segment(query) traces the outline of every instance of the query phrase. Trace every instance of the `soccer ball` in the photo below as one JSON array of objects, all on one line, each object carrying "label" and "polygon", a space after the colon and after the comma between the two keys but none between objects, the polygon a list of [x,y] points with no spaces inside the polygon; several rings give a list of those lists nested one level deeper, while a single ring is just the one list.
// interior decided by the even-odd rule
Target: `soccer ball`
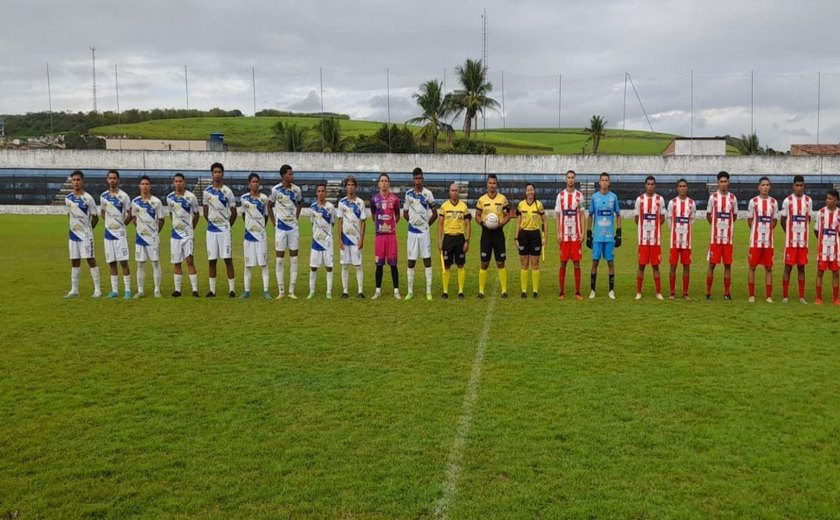
[{"label": "soccer ball", "polygon": [[494,213],[489,213],[483,218],[484,226],[489,229],[495,229],[499,227],[500,222],[498,216]]}]

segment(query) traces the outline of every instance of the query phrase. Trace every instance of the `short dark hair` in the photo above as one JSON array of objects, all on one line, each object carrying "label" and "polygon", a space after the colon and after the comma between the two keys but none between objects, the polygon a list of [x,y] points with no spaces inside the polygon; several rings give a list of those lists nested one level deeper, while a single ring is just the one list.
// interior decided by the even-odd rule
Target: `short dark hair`
[{"label": "short dark hair", "polygon": [[487,175],[486,180],[494,179],[495,180],[498,182],[498,178],[496,174],[492,173]]},{"label": "short dark hair", "polygon": [[412,176],[414,177],[418,176],[418,175],[422,177],[424,174],[421,168],[420,167],[416,167],[412,172]]},{"label": "short dark hair", "polygon": [[320,187],[324,187],[325,191],[326,189],[326,184],[322,182],[318,182],[315,187],[317,192],[317,189]]},{"label": "short dark hair", "polygon": [[682,183],[684,183],[687,185],[689,184],[685,178],[680,178],[676,183],[677,186]]},{"label": "short dark hair", "polygon": [[388,174],[388,173],[383,172],[381,173],[380,173],[377,179],[377,181],[378,181],[382,179],[382,177],[385,177],[390,183],[390,178]]},{"label": "short dark hair", "polygon": [[280,167],[279,172],[280,176],[282,177],[285,173],[289,171],[293,171],[292,167],[288,164],[284,164]]},{"label": "short dark hair", "polygon": [[173,176],[173,179],[177,178],[181,177],[179,178],[185,179],[185,178],[184,174],[180,172],[176,172]]},{"label": "short dark hair", "polygon": [[70,175],[71,179],[73,177],[78,176],[83,179],[84,179],[84,174],[82,171],[78,170],[74,170]]},{"label": "short dark hair", "polygon": [[655,185],[656,181],[656,180],[654,176],[652,175],[648,175],[645,180],[645,183],[647,183],[647,181],[653,181]]},{"label": "short dark hair", "polygon": [[766,180],[769,184],[770,182],[770,181],[769,177],[765,176],[763,176],[758,180],[759,184],[764,181]]},{"label": "short dark hair", "polygon": [[213,162],[215,163],[211,164],[210,169],[211,173],[214,169],[219,168],[224,174],[224,167],[221,163],[217,162]]},{"label": "short dark hair", "polygon": [[120,176],[119,172],[115,169],[109,169],[107,173],[106,172],[106,177],[110,174],[114,173],[119,180]]},{"label": "short dark hair", "polygon": [[840,199],[840,194],[837,189],[831,189],[827,191],[827,195],[829,195],[835,198],[836,199]]},{"label": "short dark hair", "polygon": [[145,180],[149,182],[151,185],[151,179],[148,175],[144,174],[145,175],[141,175],[138,180],[138,184],[143,181]]},{"label": "short dark hair", "polygon": [[352,183],[355,186],[359,186],[355,177],[351,175],[349,175],[344,178],[342,182],[342,186],[346,187],[348,183]]},{"label": "short dark hair", "polygon": [[607,172],[602,172],[599,176],[599,180],[602,177],[608,177],[606,178],[610,179],[610,174]]},{"label": "short dark hair", "polygon": [[248,179],[249,184],[250,182],[253,178],[255,178],[259,181],[260,180],[260,176],[255,172],[253,172],[249,174]]},{"label": "short dark hair", "polygon": [[798,174],[793,177],[793,183],[797,183],[800,182],[804,183],[805,181],[804,176]]},{"label": "short dark hair", "polygon": [[716,176],[717,180],[724,178],[728,180],[730,179],[730,175],[728,172],[724,171],[720,171]]},{"label": "short dark hair", "polygon": [[575,171],[570,169],[570,171],[569,169],[566,173],[567,176],[570,173],[574,175],[575,176],[576,176],[576,172]]}]

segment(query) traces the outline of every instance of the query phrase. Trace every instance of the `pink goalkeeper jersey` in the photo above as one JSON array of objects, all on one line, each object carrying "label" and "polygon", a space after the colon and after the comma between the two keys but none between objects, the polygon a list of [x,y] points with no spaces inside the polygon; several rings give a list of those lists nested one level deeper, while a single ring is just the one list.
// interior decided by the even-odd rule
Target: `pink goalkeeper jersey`
[{"label": "pink goalkeeper jersey", "polygon": [[734,221],[737,214],[737,200],[734,194],[728,192],[724,195],[718,191],[710,196],[707,209],[712,214],[711,227],[711,244],[716,245],[727,245],[732,244]]},{"label": "pink goalkeeper jersey", "polygon": [[785,242],[785,247],[808,247],[808,238],[809,224],[812,212],[812,200],[810,196],[804,195],[801,197],[796,197],[792,194],[785,198],[782,207],[782,216],[786,217]]},{"label": "pink goalkeeper jersey", "polygon": [[817,212],[815,226],[819,238],[818,243],[818,261],[837,261],[840,257],[840,244],[838,240],[840,233],[840,208],[836,208],[832,211],[825,206]]},{"label": "pink goalkeeper jersey", "polygon": [[661,227],[662,217],[665,213],[665,202],[663,196],[656,194],[649,196],[645,193],[636,198],[635,204],[634,215],[638,217],[637,236],[638,234],[638,245],[642,245],[659,246],[661,239]]},{"label": "pink goalkeeper jersey", "polygon": [[384,197],[377,193],[371,198],[371,205],[376,234],[396,234],[396,224],[400,209],[400,203],[398,197],[392,193],[389,193]]},{"label": "pink goalkeeper jersey", "polygon": [[556,231],[562,234],[562,242],[578,242],[582,240],[582,228],[581,209],[583,202],[583,196],[581,192],[576,190],[570,192],[564,189],[557,195],[555,207],[555,213],[560,215],[560,228]]},{"label": "pink goalkeeper jersey", "polygon": [[682,199],[675,197],[670,201],[667,212],[668,214],[670,231],[670,248],[683,249],[691,249],[692,245],[692,231],[693,223],[696,217],[696,205],[694,200],[688,197]]},{"label": "pink goalkeeper jersey", "polygon": [[778,206],[777,200],[771,197],[763,198],[756,196],[749,201],[748,208],[748,219],[751,219],[751,225],[749,245],[750,248],[774,248],[773,231],[773,221],[777,218]]}]

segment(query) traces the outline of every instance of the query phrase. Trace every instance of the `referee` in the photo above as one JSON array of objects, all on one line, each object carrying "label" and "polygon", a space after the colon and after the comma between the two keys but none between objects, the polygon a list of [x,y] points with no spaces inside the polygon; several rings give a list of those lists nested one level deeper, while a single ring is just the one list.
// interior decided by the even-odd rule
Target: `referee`
[{"label": "referee", "polygon": [[[499,275],[499,280],[503,299],[507,299],[507,280],[505,264],[506,256],[506,248],[503,227],[510,219],[510,206],[506,197],[498,192],[498,180],[496,174],[488,174],[487,179],[487,192],[479,198],[476,204],[476,220],[482,227],[480,250],[479,293],[478,298],[483,300],[491,255],[494,255]],[[486,227],[484,219],[491,213],[496,215],[499,223],[497,228],[492,229]]]},{"label": "referee", "polygon": [[545,245],[546,229],[546,217],[543,205],[536,197],[535,185],[528,182],[525,186],[525,199],[518,203],[515,239],[519,254],[520,266],[521,298],[527,298],[529,271],[532,282],[533,298],[538,297],[540,278],[540,257]]},{"label": "referee", "polygon": [[469,248],[471,232],[470,221],[471,217],[468,207],[464,202],[459,200],[460,186],[456,183],[452,183],[449,188],[449,198],[439,209],[438,243],[443,259],[443,271],[442,275],[443,285],[442,299],[448,299],[448,291],[451,273],[450,269],[454,261],[458,268],[458,299],[464,299],[464,292],[466,276],[465,265],[466,254]]}]

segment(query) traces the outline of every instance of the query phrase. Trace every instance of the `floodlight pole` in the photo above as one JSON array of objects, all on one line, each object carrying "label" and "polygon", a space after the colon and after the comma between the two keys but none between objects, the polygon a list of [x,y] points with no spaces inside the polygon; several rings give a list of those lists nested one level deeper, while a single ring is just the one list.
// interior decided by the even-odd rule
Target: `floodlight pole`
[{"label": "floodlight pole", "polygon": [[51,98],[51,88],[50,71],[49,62],[46,65],[46,72],[48,91],[48,102],[50,121],[50,132],[51,136],[54,132],[53,119],[52,103]]}]

